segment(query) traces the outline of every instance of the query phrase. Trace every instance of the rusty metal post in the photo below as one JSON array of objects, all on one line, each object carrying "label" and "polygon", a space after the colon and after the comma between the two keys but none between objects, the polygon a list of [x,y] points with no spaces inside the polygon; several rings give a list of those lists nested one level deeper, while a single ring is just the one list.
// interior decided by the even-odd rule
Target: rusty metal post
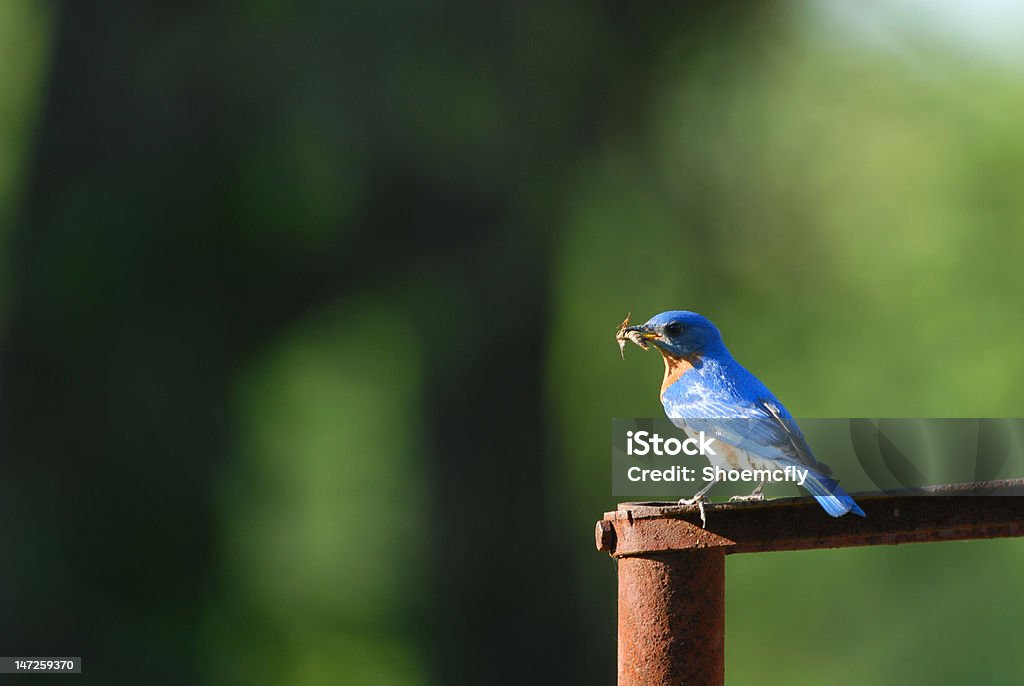
[{"label": "rusty metal post", "polygon": [[678,686],[683,685],[720,686],[724,685],[724,624],[725,554],[721,548],[620,558],[618,562],[618,686]]},{"label": "rusty metal post", "polygon": [[676,503],[623,503],[598,522],[595,533],[597,548],[612,555],[618,562],[618,686],[671,686],[690,684],[721,686],[724,682],[724,639],[725,555],[733,554],[1024,536],[1024,478],[1005,481],[946,485],[893,493],[854,494],[868,517],[826,517],[812,498],[793,498],[759,502],[708,504],[706,526],[696,508],[680,508]]}]

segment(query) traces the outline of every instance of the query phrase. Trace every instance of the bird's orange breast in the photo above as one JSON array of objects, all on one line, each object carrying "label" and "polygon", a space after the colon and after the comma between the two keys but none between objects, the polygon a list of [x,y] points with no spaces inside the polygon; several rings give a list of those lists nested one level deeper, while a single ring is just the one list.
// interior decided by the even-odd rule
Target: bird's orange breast
[{"label": "bird's orange breast", "polygon": [[665,365],[665,369],[661,391],[661,396],[663,396],[669,387],[677,381],[686,373],[693,369],[700,360],[699,355],[689,355],[682,357],[675,357],[659,349],[663,357]]}]

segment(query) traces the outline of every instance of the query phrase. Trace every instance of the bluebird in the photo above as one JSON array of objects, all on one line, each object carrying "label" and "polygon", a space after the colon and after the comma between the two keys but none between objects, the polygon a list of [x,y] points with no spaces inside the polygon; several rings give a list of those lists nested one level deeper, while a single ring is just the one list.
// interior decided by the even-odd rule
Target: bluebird
[{"label": "bluebird", "polygon": [[[849,512],[864,517],[865,513],[831,476],[831,468],[817,460],[793,417],[764,384],[735,360],[726,347],[718,329],[702,315],[688,311],[667,311],[654,316],[643,325],[629,326],[628,315],[617,336],[621,347],[627,339],[646,349],[652,343],[661,354],[665,368],[661,391],[661,400],[668,418],[692,437],[702,431],[717,438],[715,455],[706,455],[712,465],[725,469],[774,470],[790,467],[808,470],[804,486],[830,516],[839,517]],[[690,499],[680,500],[681,505],[702,505],[706,494],[717,482],[712,480]],[[738,499],[762,500],[765,484],[763,480],[752,494]]]}]

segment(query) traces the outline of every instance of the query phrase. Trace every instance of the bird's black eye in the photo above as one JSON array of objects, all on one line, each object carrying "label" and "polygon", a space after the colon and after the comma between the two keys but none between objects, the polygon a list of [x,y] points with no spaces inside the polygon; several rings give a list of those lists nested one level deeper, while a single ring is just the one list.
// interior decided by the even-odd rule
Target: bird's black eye
[{"label": "bird's black eye", "polygon": [[673,322],[665,326],[664,332],[668,335],[673,337],[682,332],[682,327],[679,323]]}]

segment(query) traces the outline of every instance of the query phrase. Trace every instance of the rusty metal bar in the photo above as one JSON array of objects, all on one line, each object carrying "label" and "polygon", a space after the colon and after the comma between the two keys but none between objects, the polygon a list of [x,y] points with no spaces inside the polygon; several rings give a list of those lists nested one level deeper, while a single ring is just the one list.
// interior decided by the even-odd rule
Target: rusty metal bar
[{"label": "rusty metal bar", "polygon": [[618,593],[618,686],[647,686],[678,683],[722,686],[724,682],[725,555],[722,549],[707,549],[684,554],[658,553],[650,555],[621,558],[618,563],[619,588]]},{"label": "rusty metal bar", "polygon": [[792,498],[767,501],[711,504],[705,505],[706,529],[695,506],[683,508],[674,503],[623,503],[596,524],[596,547],[618,559],[619,573],[619,686],[668,686],[724,683],[724,559],[726,554],[1024,536],[1024,479],[1006,481],[948,485],[890,493],[853,494],[868,517],[829,518],[812,498]]}]

